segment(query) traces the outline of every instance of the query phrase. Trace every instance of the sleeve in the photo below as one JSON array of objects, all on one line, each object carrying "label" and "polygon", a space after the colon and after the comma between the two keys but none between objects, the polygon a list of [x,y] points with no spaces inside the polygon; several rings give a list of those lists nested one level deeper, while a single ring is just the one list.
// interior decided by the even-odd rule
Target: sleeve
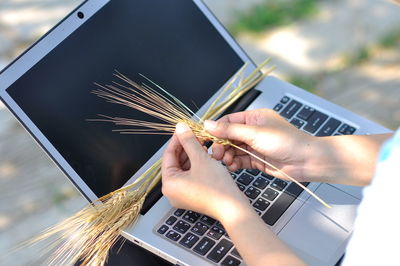
[{"label": "sleeve", "polygon": [[393,138],[387,141],[381,149],[374,178],[370,186],[366,187],[364,191],[363,199],[359,207],[355,224],[353,235],[349,242],[344,260],[342,265],[393,265],[399,262],[400,252],[399,248],[400,234],[400,216],[399,212],[400,178],[400,130],[397,130]]}]

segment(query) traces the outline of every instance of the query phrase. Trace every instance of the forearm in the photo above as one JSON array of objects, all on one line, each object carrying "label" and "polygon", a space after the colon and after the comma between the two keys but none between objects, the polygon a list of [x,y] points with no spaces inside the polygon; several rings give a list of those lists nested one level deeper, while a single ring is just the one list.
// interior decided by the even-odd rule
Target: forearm
[{"label": "forearm", "polygon": [[303,175],[307,180],[312,181],[341,184],[361,186],[368,185],[373,178],[376,162],[380,148],[384,141],[391,137],[393,134],[381,134],[377,135],[358,135],[344,136],[322,137],[314,138],[312,142],[308,143],[305,153],[307,157],[303,170]]},{"label": "forearm", "polygon": [[275,235],[260,218],[250,206],[246,205],[244,206],[236,206],[236,208],[228,214],[223,214],[224,217],[220,219],[239,252],[248,265],[305,265],[279,238],[278,239]]}]

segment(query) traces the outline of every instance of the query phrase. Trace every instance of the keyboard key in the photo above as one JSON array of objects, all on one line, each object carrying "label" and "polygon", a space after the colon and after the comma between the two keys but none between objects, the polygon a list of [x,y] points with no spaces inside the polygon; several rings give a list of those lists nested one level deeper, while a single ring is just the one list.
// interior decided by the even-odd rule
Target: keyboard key
[{"label": "keyboard key", "polygon": [[316,136],[331,136],[339,126],[342,123],[338,120],[333,118],[330,118],[326,124],[317,132]]},{"label": "keyboard key", "polygon": [[261,177],[258,177],[253,183],[252,185],[257,188],[261,189],[261,190],[265,188],[269,183],[270,182]]},{"label": "keyboard key", "polygon": [[177,218],[173,216],[169,217],[165,223],[168,225],[173,225],[177,220]]},{"label": "keyboard key", "polygon": [[285,118],[289,119],[292,118],[295,113],[301,108],[302,104],[295,100],[292,100],[283,110],[280,114]]},{"label": "keyboard key", "polygon": [[220,228],[224,229],[224,228],[221,222],[217,221],[216,226]]},{"label": "keyboard key", "polygon": [[285,96],[279,101],[283,104],[287,104],[285,103],[289,102],[290,98],[286,96]]},{"label": "keyboard key", "polygon": [[271,204],[268,201],[262,198],[260,198],[252,205],[259,210],[263,211]]},{"label": "keyboard key", "polygon": [[277,190],[281,191],[286,187],[288,183],[287,182],[280,179],[276,179],[271,185],[271,187]]},{"label": "keyboard key", "polygon": [[[276,222],[289,207],[300,194],[303,190],[303,189],[296,184],[292,183],[288,186],[287,190],[282,193],[275,202],[266,212],[262,217],[265,223],[266,223],[271,226],[275,224]],[[308,183],[303,183],[303,185],[308,185]]]},{"label": "keyboard key", "polygon": [[233,180],[235,180],[237,176],[233,173],[231,173],[231,176]]},{"label": "keyboard key", "polygon": [[[301,193],[304,190],[296,184],[295,183],[291,183],[285,191],[284,193],[288,194],[294,197],[298,197]],[[307,187],[309,184],[309,182],[303,182],[300,184],[302,184]]]},{"label": "keyboard key", "polygon": [[261,172],[259,170],[255,169],[246,169],[246,173],[247,172],[255,176],[256,176]]},{"label": "keyboard key", "polygon": [[244,169],[239,169],[233,173],[235,173],[235,174],[239,175],[243,170]]},{"label": "keyboard key", "polygon": [[186,211],[183,209],[177,209],[174,213],[174,215],[179,217]]},{"label": "keyboard key", "polygon": [[303,127],[304,130],[312,134],[316,132],[323,123],[327,120],[328,116],[318,111],[315,111],[310,117],[308,120],[307,124]]},{"label": "keyboard key", "polygon": [[216,226],[214,226],[207,232],[207,236],[208,236],[216,240],[218,240],[225,234],[225,230],[222,229]]},{"label": "keyboard key", "polygon": [[180,239],[181,235],[176,232],[175,232],[171,230],[166,234],[166,237],[174,241],[178,241]]},{"label": "keyboard key", "polygon": [[261,191],[257,189],[256,188],[251,186],[252,187],[250,187],[245,191],[245,195],[251,199],[254,199],[258,197],[259,194],[260,196]]},{"label": "keyboard key", "polygon": [[183,219],[192,223],[196,222],[199,217],[201,216],[200,214],[193,211],[187,211],[183,217]]},{"label": "keyboard key", "polygon": [[193,250],[201,255],[205,255],[215,244],[215,241],[212,240],[206,237],[202,238],[199,243],[195,246]]},{"label": "keyboard key", "polygon": [[185,235],[179,243],[188,248],[192,248],[192,247],[199,239],[199,237],[191,233],[189,233]]},{"label": "keyboard key", "polygon": [[183,221],[178,221],[173,228],[175,230],[179,232],[180,233],[184,234],[190,227],[191,226],[187,223]]},{"label": "keyboard key", "polygon": [[254,177],[246,173],[242,173],[238,178],[237,181],[246,186],[250,184],[254,179]]},{"label": "keyboard key", "polygon": [[224,266],[239,266],[241,262],[237,259],[233,257],[228,255],[222,262],[221,265]]},{"label": "keyboard key", "polygon": [[204,224],[200,222],[197,222],[193,228],[190,230],[195,233],[196,233],[196,234],[201,236],[205,234],[204,233],[210,228]]},{"label": "keyboard key", "polygon": [[352,135],[356,130],[355,128],[350,126],[347,124],[343,124],[338,131],[340,133],[344,135]]},{"label": "keyboard key", "polygon": [[169,227],[167,225],[163,225],[156,231],[160,234],[164,234],[167,230],[168,232]]},{"label": "keyboard key", "polygon": [[297,118],[293,118],[290,122],[290,123],[299,129],[303,128],[302,127],[305,123],[304,121]]},{"label": "keyboard key", "polygon": [[215,247],[210,253],[207,257],[209,259],[217,263],[226,255],[233,246],[233,244],[229,241],[225,239],[222,239]]},{"label": "keyboard key", "polygon": [[279,103],[275,105],[273,109],[274,111],[279,112],[283,107],[283,105]]},{"label": "keyboard key", "polygon": [[208,216],[204,215],[203,215],[201,219],[201,221],[210,226],[212,226],[216,220]]},{"label": "keyboard key", "polygon": [[263,197],[269,200],[269,201],[273,201],[278,195],[279,193],[276,191],[270,188],[267,188],[263,194],[262,193],[262,197]]},{"label": "keyboard key", "polygon": [[283,214],[293,202],[295,199],[294,197],[285,193],[282,193],[278,198],[277,200],[268,210],[262,217],[263,221],[272,227],[276,222]]},{"label": "keyboard key", "polygon": [[234,248],[231,253],[233,255],[237,257],[238,258],[242,259],[241,255],[239,253],[236,248]]},{"label": "keyboard key", "polygon": [[308,120],[311,115],[315,112],[315,109],[308,106],[304,106],[301,110],[297,115],[297,117],[306,121]]},{"label": "keyboard key", "polygon": [[238,188],[242,191],[244,191],[246,187],[239,183],[237,183]]},{"label": "keyboard key", "polygon": [[270,175],[265,173],[261,173],[261,177],[262,176],[267,179],[269,180],[273,180],[274,178],[274,177]]}]

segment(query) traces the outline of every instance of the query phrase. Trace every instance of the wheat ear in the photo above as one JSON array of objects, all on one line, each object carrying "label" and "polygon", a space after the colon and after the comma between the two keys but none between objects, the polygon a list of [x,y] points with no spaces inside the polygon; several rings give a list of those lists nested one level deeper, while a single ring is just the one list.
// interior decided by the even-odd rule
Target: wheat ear
[{"label": "wheat ear", "polygon": [[[85,265],[104,265],[110,248],[114,245],[122,231],[136,222],[143,204],[148,194],[161,179],[161,158],[131,184],[108,194],[89,205],[73,216],[50,228],[34,239],[26,243],[31,244],[51,237],[53,241],[47,246],[47,251],[53,254],[49,261],[49,265],[56,265],[73,264],[79,260]],[[105,86],[97,84],[101,88],[93,92],[98,96],[112,103],[120,104],[146,113],[159,119],[158,123],[137,120],[133,119],[104,116],[90,121],[103,121],[112,122],[118,125],[132,127],[127,129],[116,129],[115,131],[124,134],[173,134],[177,122],[184,122],[190,127],[197,137],[214,142],[239,148],[227,140],[216,138],[205,131],[203,124],[205,120],[217,118],[236,101],[256,85],[272,71],[273,67],[262,73],[261,69],[270,62],[268,60],[243,79],[243,72],[247,64],[239,70],[227,84],[221,93],[202,116],[198,116],[178,99],[150,80],[142,76],[160,91],[154,89],[146,84],[139,85],[120,73],[115,74],[119,81]],[[308,189],[280,170],[269,163],[249,153],[250,155],[266,164],[299,185],[326,206],[329,206],[320,199]]]},{"label": "wheat ear", "polygon": [[[115,130],[124,134],[173,134],[175,129],[175,125],[180,122],[186,123],[192,130],[197,137],[203,140],[210,140],[217,143],[239,149],[273,169],[303,189],[327,208],[332,208],[327,203],[305,186],[286,173],[260,157],[234,144],[230,140],[217,138],[204,130],[204,118],[210,119],[214,119],[223,113],[222,110],[224,110],[258,83],[274,69],[272,68],[266,72],[259,74],[263,67],[270,62],[267,60],[253,71],[249,76],[244,79],[239,79],[247,65],[246,63],[227,84],[220,94],[201,118],[196,115],[183,103],[169,92],[145,77],[144,78],[159,89],[163,94],[158,93],[155,89],[145,84],[139,85],[120,73],[114,75],[128,85],[122,85],[116,82],[112,85],[100,86],[101,89],[94,91],[94,93],[110,102],[125,105],[148,114],[157,118],[163,122],[158,123],[154,122],[142,121],[127,118],[111,117],[103,117],[102,121],[112,122],[120,126],[130,126],[132,128]],[[237,83],[236,87],[233,86]]]}]

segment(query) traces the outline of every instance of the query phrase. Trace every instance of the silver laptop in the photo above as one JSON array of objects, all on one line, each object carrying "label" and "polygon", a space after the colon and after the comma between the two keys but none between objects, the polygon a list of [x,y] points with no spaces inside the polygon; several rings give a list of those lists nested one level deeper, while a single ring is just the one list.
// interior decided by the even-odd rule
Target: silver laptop
[{"label": "silver laptop", "polygon": [[[139,72],[144,74],[192,107],[199,106],[199,114],[204,111],[231,75],[250,59],[200,0],[183,1],[179,0],[127,0],[123,1],[87,0],[46,35],[0,73],[0,95],[2,100],[89,202],[131,182],[161,156],[168,138],[160,136],[126,136],[112,132],[113,125],[86,120],[100,114],[134,117],[138,119],[149,119],[145,115],[123,107],[106,103],[89,92],[97,87],[93,83],[107,84],[113,80],[112,72],[116,69],[134,80],[140,81]],[[361,189],[356,187],[313,183],[307,185],[331,205],[333,209],[326,209],[296,186],[252,169],[243,169],[231,174],[265,223],[303,259],[310,265],[335,265],[344,254],[347,241],[351,235],[357,206],[362,198]],[[124,237],[175,264],[182,265],[239,265],[244,263],[222,225],[210,217],[187,210],[173,209],[158,186],[147,199],[136,226],[124,232]],[[268,77],[236,104],[232,110],[272,108],[297,127],[311,134],[319,136],[350,134],[384,133],[388,130],[361,117],[292,85],[273,77]],[[247,71],[255,69],[253,64]]]}]

